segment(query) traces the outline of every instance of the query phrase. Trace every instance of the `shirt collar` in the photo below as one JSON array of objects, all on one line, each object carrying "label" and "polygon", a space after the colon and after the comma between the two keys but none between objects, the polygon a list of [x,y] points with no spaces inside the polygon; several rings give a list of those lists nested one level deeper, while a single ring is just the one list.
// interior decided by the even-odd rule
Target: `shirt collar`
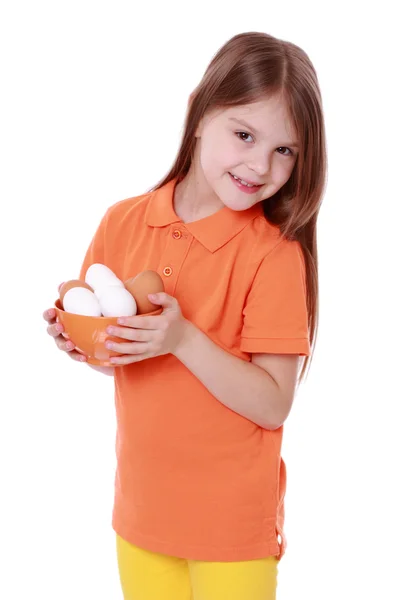
[{"label": "shirt collar", "polygon": [[224,245],[245,228],[247,224],[263,213],[261,202],[243,211],[234,211],[225,206],[214,214],[194,222],[187,223],[183,223],[174,211],[173,202],[173,196],[175,187],[177,183],[177,177],[160,188],[152,192],[149,201],[145,218],[146,224],[153,227],[163,227],[175,223],[180,223],[204,246],[210,251],[214,252]]}]

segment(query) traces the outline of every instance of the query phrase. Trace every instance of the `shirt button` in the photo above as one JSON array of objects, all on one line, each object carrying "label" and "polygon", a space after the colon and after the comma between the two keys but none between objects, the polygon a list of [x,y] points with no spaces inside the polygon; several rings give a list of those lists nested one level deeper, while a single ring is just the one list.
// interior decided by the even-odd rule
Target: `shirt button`
[{"label": "shirt button", "polygon": [[173,231],[172,235],[174,239],[180,239],[182,235],[180,230],[177,229]]},{"label": "shirt button", "polygon": [[163,274],[167,277],[169,277],[172,273],[172,268],[170,267],[165,267],[163,270]]}]

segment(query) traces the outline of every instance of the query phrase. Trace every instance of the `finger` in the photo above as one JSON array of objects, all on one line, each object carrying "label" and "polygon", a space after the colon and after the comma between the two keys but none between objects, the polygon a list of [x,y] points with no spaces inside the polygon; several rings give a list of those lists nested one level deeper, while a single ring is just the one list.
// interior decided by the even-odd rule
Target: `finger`
[{"label": "finger", "polygon": [[106,348],[111,350],[120,354],[129,354],[133,355],[142,354],[149,351],[149,346],[150,346],[148,342],[118,343],[109,341],[105,343]]},{"label": "finger", "polygon": [[77,351],[73,350],[68,352],[67,351],[68,356],[72,359],[79,362],[87,362],[87,360],[86,356]]},{"label": "finger", "polygon": [[143,342],[149,342],[153,337],[152,330],[138,329],[130,327],[116,327],[112,326],[107,328],[106,332],[110,335],[132,341]]},{"label": "finger", "polygon": [[52,323],[54,324],[50,324],[47,328],[47,333],[51,336],[55,338],[59,336],[64,330],[64,326],[60,323]]},{"label": "finger", "polygon": [[161,306],[170,308],[174,307],[177,303],[177,299],[174,297],[170,295],[165,292],[157,292],[159,293],[149,295],[149,299],[157,305],[161,305]]},{"label": "finger", "polygon": [[81,362],[87,362],[87,357],[81,353],[75,350],[75,346],[72,341],[66,339],[61,336],[55,339],[55,343],[59,349],[67,353],[69,357],[70,357],[74,360]]},{"label": "finger", "polygon": [[118,318],[118,324],[133,328],[142,329],[154,330],[155,329],[162,329],[165,324],[165,317],[161,315],[144,316],[138,315],[130,317],[126,317]]},{"label": "finger", "polygon": [[53,322],[56,317],[56,313],[55,309],[47,309],[43,314],[43,318],[48,322]]},{"label": "finger", "polygon": [[112,357],[110,358],[110,362],[114,365],[119,365],[124,366],[122,365],[127,365],[138,362],[153,357],[153,353],[147,352],[149,353],[145,353],[137,355],[126,355],[118,357]]},{"label": "finger", "polygon": [[68,352],[69,352],[75,349],[75,347],[74,343],[70,340],[65,339],[63,336],[60,336],[54,339],[58,348],[63,351]]}]

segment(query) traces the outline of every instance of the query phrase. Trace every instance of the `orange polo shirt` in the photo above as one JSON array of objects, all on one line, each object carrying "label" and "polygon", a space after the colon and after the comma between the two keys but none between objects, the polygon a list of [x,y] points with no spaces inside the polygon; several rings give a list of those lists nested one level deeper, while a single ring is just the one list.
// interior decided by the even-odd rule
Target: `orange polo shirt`
[{"label": "orange polo shirt", "polygon": [[[117,422],[115,496],[112,525],[116,533],[129,542],[148,550],[189,559],[216,561],[241,561],[283,554],[287,545],[283,529],[286,468],[280,454],[283,427],[273,431],[264,429],[220,403],[175,356],[169,354],[115,368],[115,399]],[[260,204],[239,213],[226,207],[211,216],[185,225],[174,212],[173,197],[176,179],[158,190],[118,202],[109,208],[102,220],[86,254],[80,275],[83,279],[87,269],[94,262],[104,263],[123,281],[146,269],[156,270],[163,278],[166,292],[178,299],[183,315],[226,351],[246,361],[256,352],[309,354],[304,264],[300,244],[282,238],[278,228],[266,221]]]}]

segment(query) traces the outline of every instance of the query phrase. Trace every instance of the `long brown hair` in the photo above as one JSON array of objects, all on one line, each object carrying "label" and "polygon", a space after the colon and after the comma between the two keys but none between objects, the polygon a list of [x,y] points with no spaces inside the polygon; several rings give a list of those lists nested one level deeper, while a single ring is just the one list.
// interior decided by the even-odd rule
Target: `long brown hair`
[{"label": "long brown hair", "polygon": [[308,319],[311,353],[304,361],[298,382],[301,382],[311,361],[315,347],[318,325],[319,288],[318,284],[317,217],[324,193],[327,173],[326,139],[321,95],[316,72],[306,53],[295,44],[281,40],[262,32],[249,32],[236,35],[223,45],[213,57],[200,82],[192,94],[186,116],[181,144],[175,160],[169,172],[151,191],[158,189],[173,179],[182,180],[188,172],[193,158],[196,141],[195,134],[199,123],[206,113],[217,108],[237,106],[255,102],[266,97],[279,97],[285,105],[300,143],[299,153],[291,177],[277,193],[263,201],[264,214],[269,221],[278,226],[282,235],[288,239],[297,240],[301,245],[305,261]]}]

